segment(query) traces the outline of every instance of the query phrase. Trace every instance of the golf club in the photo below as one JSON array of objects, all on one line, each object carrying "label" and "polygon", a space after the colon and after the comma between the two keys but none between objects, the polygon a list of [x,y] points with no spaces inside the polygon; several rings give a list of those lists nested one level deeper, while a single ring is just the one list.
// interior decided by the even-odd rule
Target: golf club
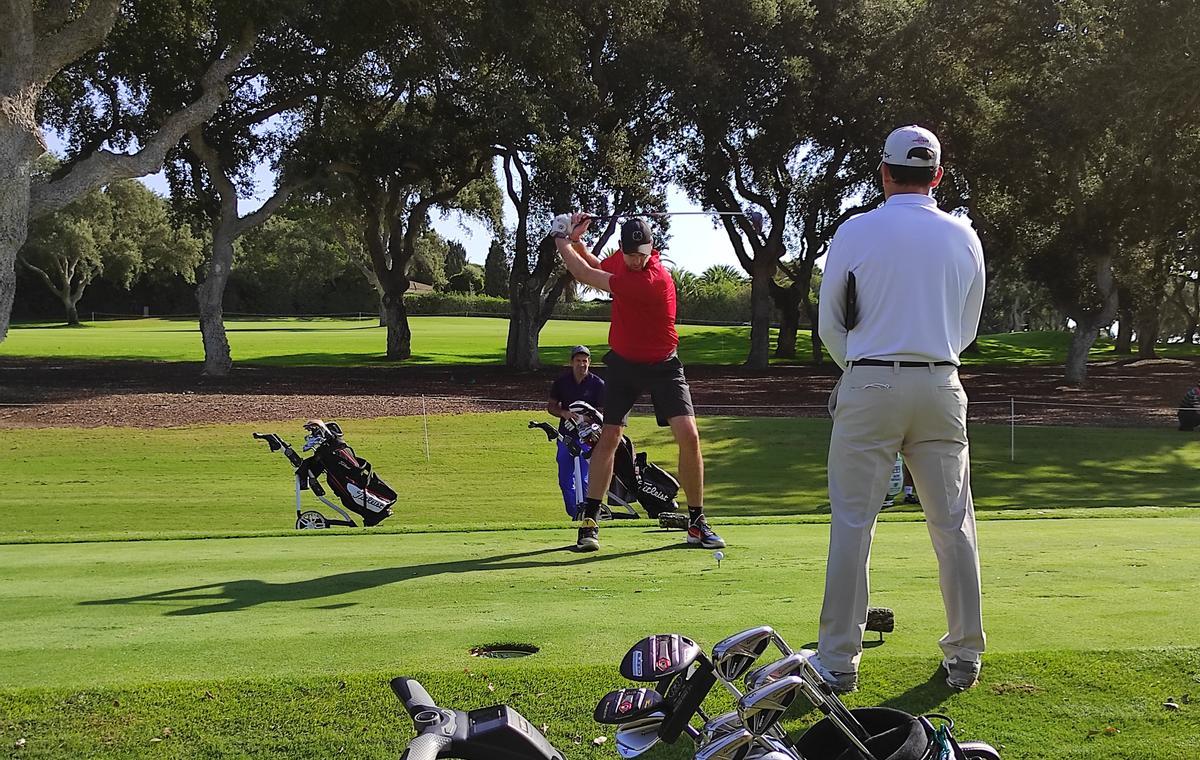
[{"label": "golf club", "polygon": [[677,634],[659,634],[646,637],[637,643],[627,652],[620,666],[621,675],[630,680],[641,682],[656,682],[687,670],[701,653],[700,647],[692,640]]},{"label": "golf club", "polygon": [[621,724],[617,729],[615,738],[618,755],[623,758],[632,758],[640,756],[660,741],[658,731],[665,717],[665,713],[658,712]]},{"label": "golf club", "polygon": [[754,690],[771,682],[787,676],[800,674],[804,672],[806,660],[802,655],[794,653],[747,672],[744,678],[744,682],[748,690]]},{"label": "golf club", "polygon": [[733,682],[742,676],[756,661],[777,637],[771,626],[760,626],[736,633],[715,644],[712,651],[712,662],[719,677],[728,682]]},{"label": "golf club", "polygon": [[612,725],[622,725],[656,713],[665,716],[663,696],[653,689],[644,688],[627,688],[611,691],[600,700],[594,712],[594,720],[598,723]]},{"label": "golf club", "polygon": [[771,727],[776,725],[781,717],[803,690],[805,680],[799,676],[787,676],[771,682],[742,696],[738,702],[737,711],[746,730],[756,736],[764,736]]},{"label": "golf club", "polygon": [[753,748],[755,737],[743,728],[719,737],[699,748],[695,755],[695,760],[744,760]]}]

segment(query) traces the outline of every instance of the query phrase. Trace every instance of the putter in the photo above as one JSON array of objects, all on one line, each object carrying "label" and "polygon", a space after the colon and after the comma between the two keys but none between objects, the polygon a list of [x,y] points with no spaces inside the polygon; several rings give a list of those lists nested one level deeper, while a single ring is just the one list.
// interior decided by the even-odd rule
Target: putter
[{"label": "putter", "polygon": [[657,713],[661,716],[665,716],[664,698],[654,689],[644,688],[627,688],[611,691],[600,700],[594,712],[594,720],[598,723],[612,725],[622,725]]}]

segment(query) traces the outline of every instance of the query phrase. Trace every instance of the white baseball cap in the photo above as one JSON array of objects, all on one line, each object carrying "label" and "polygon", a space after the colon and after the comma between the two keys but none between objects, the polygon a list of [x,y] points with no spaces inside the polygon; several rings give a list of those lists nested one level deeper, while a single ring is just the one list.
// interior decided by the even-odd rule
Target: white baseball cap
[{"label": "white baseball cap", "polygon": [[891,132],[887,138],[883,149],[882,162],[889,165],[932,168],[940,165],[941,150],[939,140],[931,131],[915,125],[899,127]]}]

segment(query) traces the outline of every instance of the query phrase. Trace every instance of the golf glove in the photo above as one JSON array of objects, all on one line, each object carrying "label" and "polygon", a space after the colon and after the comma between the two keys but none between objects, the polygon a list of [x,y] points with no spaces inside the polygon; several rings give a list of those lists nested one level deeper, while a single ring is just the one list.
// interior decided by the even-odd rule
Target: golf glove
[{"label": "golf glove", "polygon": [[572,231],[571,218],[570,214],[561,214],[554,217],[550,231],[552,237],[570,240]]}]

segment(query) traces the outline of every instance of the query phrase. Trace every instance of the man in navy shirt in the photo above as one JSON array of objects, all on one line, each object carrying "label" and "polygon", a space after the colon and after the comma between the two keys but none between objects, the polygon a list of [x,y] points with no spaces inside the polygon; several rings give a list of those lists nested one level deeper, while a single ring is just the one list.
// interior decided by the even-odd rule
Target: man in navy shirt
[{"label": "man in navy shirt", "polygon": [[[601,378],[590,372],[590,351],[586,346],[577,345],[571,351],[571,368],[556,379],[552,385],[547,406],[548,413],[560,419],[559,427],[560,433],[567,433],[564,422],[578,416],[568,408],[574,401],[585,401],[599,410],[603,409],[605,383]],[[575,473],[576,459],[559,439],[557,457],[560,489],[563,495],[566,512],[575,520],[587,494],[588,478],[588,460],[578,456],[581,477],[580,490],[576,492]]]}]

